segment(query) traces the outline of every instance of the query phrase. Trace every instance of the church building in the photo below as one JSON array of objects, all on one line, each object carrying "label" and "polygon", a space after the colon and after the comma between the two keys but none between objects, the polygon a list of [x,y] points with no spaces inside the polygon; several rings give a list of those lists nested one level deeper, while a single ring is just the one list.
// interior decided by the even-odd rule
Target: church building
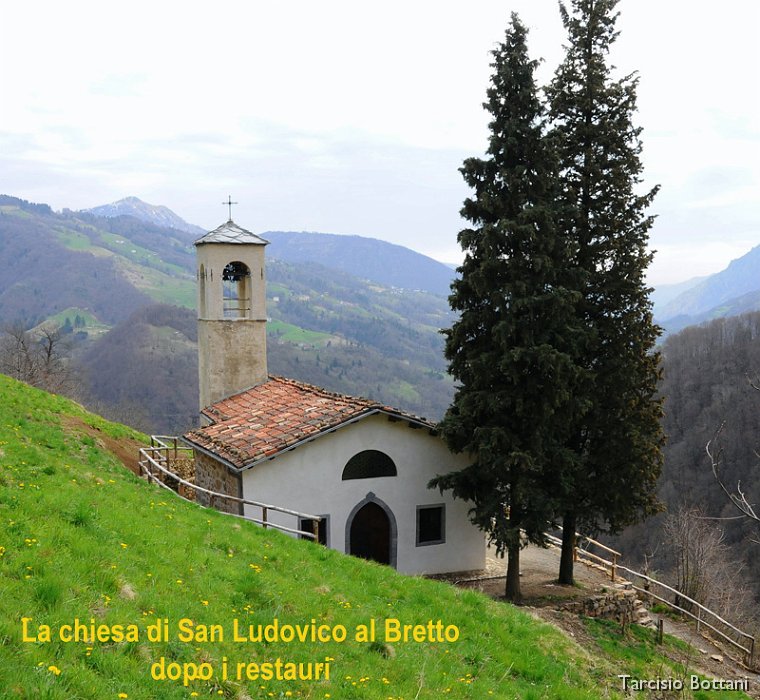
[{"label": "church building", "polygon": [[[430,421],[367,399],[338,394],[299,381],[267,375],[264,239],[238,226],[231,220],[196,241],[198,282],[198,333],[201,425],[182,438],[195,450],[196,485],[210,490],[319,516],[319,540],[327,547],[389,565],[404,573],[433,574],[483,569],[485,561],[485,535],[468,521],[468,503],[426,487],[432,477],[466,466],[466,457],[451,453]],[[297,530],[310,529],[311,522],[292,514],[269,511],[269,521]],[[245,504],[242,514],[261,520],[261,509]],[[219,507],[240,514],[240,505],[232,500]]]}]

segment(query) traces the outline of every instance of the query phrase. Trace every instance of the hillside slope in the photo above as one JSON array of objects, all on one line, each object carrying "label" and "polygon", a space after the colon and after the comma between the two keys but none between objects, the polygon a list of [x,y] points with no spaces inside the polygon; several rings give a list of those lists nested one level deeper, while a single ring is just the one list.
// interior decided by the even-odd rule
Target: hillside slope
[{"label": "hillside slope", "polygon": [[[63,324],[67,318],[76,335],[76,354],[82,361],[80,397],[96,410],[138,427],[161,432],[181,431],[196,423],[196,360],[180,336],[174,344],[163,325],[148,328],[142,321],[143,309],[156,301],[195,309],[195,258],[189,235],[124,215],[107,218],[84,212],[53,212],[49,206],[0,195],[0,324],[21,320],[29,327],[51,318]],[[267,290],[272,371],[347,393],[368,394],[380,401],[435,419],[442,415],[453,394],[453,384],[445,374],[441,328],[449,327],[454,319],[445,299],[429,292],[392,288],[341,270],[354,258],[359,276],[378,261],[389,270],[405,267],[408,285],[416,286],[407,260],[422,261],[419,285],[423,286],[425,265],[431,265],[448,281],[452,272],[431,260],[401,247],[358,237],[305,234],[307,247],[290,246],[291,253],[306,259],[293,264],[269,257]],[[320,260],[327,250],[332,268],[309,259],[312,253]]]},{"label": "hillside slope", "polygon": [[[558,631],[509,606],[435,582],[400,576],[390,569],[301,542],[183,501],[136,478],[107,450],[107,444],[133,443],[141,437],[120,425],[110,424],[72,403],[0,377],[0,519],[3,523],[0,548],[0,686],[3,698],[31,698],[47,700],[221,697],[242,700],[258,697],[399,699],[404,698],[583,698],[620,697],[618,673],[655,673],[664,661],[653,655],[643,667],[640,661],[591,657]],[[234,620],[245,638],[251,625],[286,624],[345,626],[346,641],[267,642],[233,641]],[[387,618],[410,624],[441,623],[458,627],[457,642],[425,641],[387,642],[379,631],[375,643],[354,640],[354,631],[374,620],[382,631]],[[246,679],[250,663],[276,662],[318,662],[330,664],[330,680]],[[162,659],[174,669],[197,669],[207,680],[152,680],[151,668]],[[77,619],[87,627],[106,624],[100,640],[61,641],[57,638]],[[167,621],[167,640],[149,641],[148,629]],[[242,680],[234,678],[238,662],[245,664]],[[224,659],[233,678],[221,679]],[[116,625],[134,639],[119,640]],[[46,641],[44,624],[49,626],[52,640]],[[192,630],[183,641],[179,631]],[[217,640],[209,639],[214,624]]]},{"label": "hillside slope", "polygon": [[447,299],[450,292],[450,285],[456,273],[442,263],[402,246],[366,237],[321,233],[268,231],[261,235],[271,243],[266,252],[269,257],[291,263],[311,262],[343,271],[388,286],[413,290],[423,290]]}]

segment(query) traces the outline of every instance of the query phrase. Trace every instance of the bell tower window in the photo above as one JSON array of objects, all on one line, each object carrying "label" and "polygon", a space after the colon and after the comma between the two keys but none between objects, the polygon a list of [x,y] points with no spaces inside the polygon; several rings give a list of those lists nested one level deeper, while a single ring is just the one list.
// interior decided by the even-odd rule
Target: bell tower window
[{"label": "bell tower window", "polygon": [[249,267],[238,260],[227,264],[222,272],[224,318],[249,318],[251,309],[251,275]]},{"label": "bell tower window", "polygon": [[199,318],[206,318],[206,275],[205,266],[201,263],[198,274],[199,282]]}]

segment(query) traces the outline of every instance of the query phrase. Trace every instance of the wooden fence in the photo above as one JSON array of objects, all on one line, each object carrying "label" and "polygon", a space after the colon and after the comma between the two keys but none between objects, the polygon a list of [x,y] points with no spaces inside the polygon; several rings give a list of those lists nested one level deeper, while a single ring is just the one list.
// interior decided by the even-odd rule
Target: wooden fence
[{"label": "wooden fence", "polygon": [[[139,449],[139,462],[141,473],[146,475],[149,480],[174,493],[179,497],[189,501],[178,490],[178,484],[196,493],[202,493],[246,506],[261,508],[262,515],[260,519],[242,514],[226,513],[258,524],[265,528],[271,528],[313,540],[318,542],[319,524],[323,518],[317,515],[304,513],[273,505],[216,492],[196,485],[172,472],[168,467],[170,463],[193,453],[191,448],[181,445],[176,437],[166,436],[151,436],[151,447]],[[302,520],[310,520],[312,524],[312,531],[288,527],[268,520],[270,511],[293,516],[298,524]]]},{"label": "wooden fence", "polygon": [[[754,636],[747,633],[730,623],[705,606],[664,583],[620,564],[619,559],[622,554],[593,539],[576,533],[575,560],[591,563],[605,570],[613,582],[619,579],[621,572],[626,576],[626,581],[641,595],[662,603],[671,609],[695,621],[698,633],[703,626],[716,634],[720,639],[741,652],[748,668],[754,669],[756,640]],[[608,555],[608,559],[589,551],[588,546],[598,547]],[[548,534],[549,541],[553,544],[561,547],[561,540]]]}]

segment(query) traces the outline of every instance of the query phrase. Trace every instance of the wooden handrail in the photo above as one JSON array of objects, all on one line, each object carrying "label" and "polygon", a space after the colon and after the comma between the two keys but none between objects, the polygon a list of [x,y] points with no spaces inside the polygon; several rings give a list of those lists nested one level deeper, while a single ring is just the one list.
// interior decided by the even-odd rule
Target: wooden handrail
[{"label": "wooden handrail", "polygon": [[[619,552],[607,546],[602,543],[587,536],[576,532],[576,538],[584,539],[590,543],[618,557],[622,557],[622,553]],[[563,531],[562,526],[557,526],[558,531]]]},{"label": "wooden handrail", "polygon": [[[256,523],[265,527],[271,527],[282,531],[300,535],[316,541],[318,537],[318,523],[324,519],[320,516],[301,512],[274,505],[233,496],[209,490],[192,483],[171,472],[156,461],[149,453],[159,452],[174,448],[168,445],[163,447],[140,448],[139,453],[143,458],[138,462],[141,468],[151,480],[156,482],[185,500],[182,496],[165,484],[146,466],[146,462],[165,475],[182,484],[197,491],[216,497],[247,505],[262,508],[262,519],[231,513],[230,514]],[[312,520],[312,532],[291,528],[268,521],[267,510],[271,510],[304,519]],[[182,450],[191,452],[191,448],[178,448]]]},{"label": "wooden handrail", "polygon": [[[721,624],[748,641],[748,647],[743,646],[740,642],[730,637],[724,632],[718,629],[701,615],[696,615],[665,598],[631,583],[632,587],[636,590],[651,596],[675,610],[695,620],[698,626],[704,625],[713,631],[730,644],[747,655],[747,665],[752,669],[754,664],[755,637],[733,625],[705,606],[674,588],[658,580],[619,564],[616,557],[623,556],[618,552],[588,537],[576,533],[576,537],[582,538],[613,554],[613,560],[609,561],[584,549],[575,547],[575,552],[585,558],[589,558],[599,562],[609,567],[611,580],[615,581],[616,571],[621,570],[666,590],[680,599],[696,606],[699,611],[705,613],[713,622]],[[561,546],[562,542],[559,538],[546,534],[547,540],[556,546]]]},{"label": "wooden handrail", "polygon": [[[750,648],[746,648],[723,632],[704,620],[695,615],[689,611],[646,589],[643,589],[631,583],[634,590],[652,597],[667,605],[673,609],[691,618],[710,629],[732,645],[749,655],[752,653],[752,644],[750,644]],[[738,630],[736,631],[748,637],[753,642],[754,638]],[[729,623],[725,623],[729,626],[733,628]]]},{"label": "wooden handrail", "polygon": [[[252,517],[225,511],[216,511],[226,515],[239,518],[262,525],[266,528],[268,526],[282,531],[300,535],[317,540],[311,532],[289,528],[285,526],[270,523],[268,524],[264,521]],[[202,508],[206,508],[194,501],[191,501],[174,490],[155,476],[149,473],[148,477],[164,489],[168,490],[176,496],[188,502],[197,505]]]},{"label": "wooden handrail", "polygon": [[[693,599],[674,588],[658,580],[636,571],[620,565],[619,568],[640,578],[642,578],[665,589],[710,615],[740,635],[748,639],[753,639],[754,637],[736,627],[722,618],[716,613]],[[706,624],[705,620],[701,620],[702,624]]]}]

